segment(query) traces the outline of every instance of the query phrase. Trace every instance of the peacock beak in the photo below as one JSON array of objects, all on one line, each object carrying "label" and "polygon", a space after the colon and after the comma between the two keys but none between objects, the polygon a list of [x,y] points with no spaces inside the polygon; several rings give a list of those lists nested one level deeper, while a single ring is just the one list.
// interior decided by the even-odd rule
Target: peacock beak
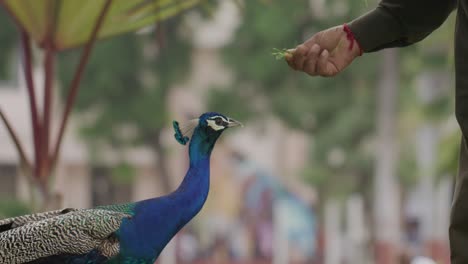
[{"label": "peacock beak", "polygon": [[231,118],[228,118],[228,123],[227,127],[229,128],[239,126],[243,127],[243,124],[240,122]]}]

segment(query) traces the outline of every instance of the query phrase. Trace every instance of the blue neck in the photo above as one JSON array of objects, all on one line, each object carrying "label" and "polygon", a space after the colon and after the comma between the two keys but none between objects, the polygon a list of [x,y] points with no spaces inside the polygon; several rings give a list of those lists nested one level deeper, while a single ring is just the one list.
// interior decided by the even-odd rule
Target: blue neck
[{"label": "blue neck", "polygon": [[210,162],[209,156],[199,160],[195,163],[191,163],[188,171],[181,184],[173,194],[178,205],[178,210],[181,212],[180,219],[172,219],[174,220],[178,220],[184,225],[194,217],[201,209],[207,198],[209,192],[210,178]]},{"label": "blue neck", "polygon": [[219,132],[214,132],[205,128],[197,127],[194,132],[189,146],[189,152],[190,166],[196,166],[197,163],[202,160],[207,159],[209,160],[212,150],[217,140],[221,133]]},{"label": "blue neck", "polygon": [[220,133],[214,134],[210,134],[211,132],[198,127],[194,131],[189,147],[189,152],[190,166],[187,173],[178,189],[174,192],[183,197],[187,197],[194,202],[190,204],[195,208],[190,208],[193,210],[188,210],[196,214],[202,207],[208,195],[210,178],[210,158],[212,150]]},{"label": "blue neck", "polygon": [[221,133],[217,133],[204,129],[200,129],[197,127],[192,137],[189,148],[190,166],[183,181],[176,191],[167,196],[150,199],[138,203],[135,208],[136,213],[132,219],[128,224],[124,223],[120,229],[121,245],[121,251],[123,254],[134,255],[147,259],[147,263],[152,263],[173,236],[200,211],[208,196],[210,181],[210,158],[211,152],[217,139]]},{"label": "blue neck", "polygon": [[210,158],[212,150],[218,138],[221,133],[197,127],[194,132],[189,145],[189,153],[190,165],[186,175],[178,189],[174,193],[185,207],[183,222],[188,221],[196,215],[200,211],[208,196],[210,181]]}]

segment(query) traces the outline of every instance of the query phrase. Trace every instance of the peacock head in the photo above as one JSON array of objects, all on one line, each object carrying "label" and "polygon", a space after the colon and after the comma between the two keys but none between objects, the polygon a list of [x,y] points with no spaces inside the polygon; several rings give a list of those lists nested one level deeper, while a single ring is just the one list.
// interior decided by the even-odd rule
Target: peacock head
[{"label": "peacock head", "polygon": [[216,140],[221,134],[225,130],[231,127],[242,126],[240,122],[215,112],[208,112],[203,114],[199,118],[188,121],[187,124],[181,125],[177,121],[173,121],[173,126],[175,131],[174,135],[176,139],[180,144],[185,145],[190,140],[189,136],[190,136],[192,132],[197,131]]}]

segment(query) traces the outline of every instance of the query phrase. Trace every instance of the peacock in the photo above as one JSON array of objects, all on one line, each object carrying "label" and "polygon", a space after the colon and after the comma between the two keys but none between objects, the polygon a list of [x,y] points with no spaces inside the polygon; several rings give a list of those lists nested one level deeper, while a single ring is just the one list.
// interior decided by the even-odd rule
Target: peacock
[{"label": "peacock", "polygon": [[168,195],[126,204],[102,206],[91,209],[78,209],[70,208],[0,220],[0,264],[15,264],[22,263],[37,264],[41,263],[54,264],[95,264],[99,263],[142,264],[153,264],[163,249],[173,236],[200,211],[208,196],[210,176],[210,157],[215,143],[225,129],[241,125],[238,121],[215,112],[203,113],[198,119],[190,120],[186,126],[179,126],[178,122],[174,121],[175,137],[179,143],[186,145],[190,140],[189,149],[189,156],[190,164],[187,172],[179,187],[173,192]]}]

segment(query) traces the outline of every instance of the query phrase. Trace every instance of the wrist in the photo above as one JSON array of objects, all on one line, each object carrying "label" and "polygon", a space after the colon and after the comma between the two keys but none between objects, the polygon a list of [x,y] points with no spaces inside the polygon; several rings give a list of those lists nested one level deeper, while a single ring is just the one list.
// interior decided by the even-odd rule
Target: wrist
[{"label": "wrist", "polygon": [[345,23],[342,28],[342,29],[345,34],[347,40],[349,44],[348,49],[350,51],[357,57],[357,56],[361,56],[363,53],[363,51],[360,44],[356,39],[354,34],[351,30],[349,26]]}]

